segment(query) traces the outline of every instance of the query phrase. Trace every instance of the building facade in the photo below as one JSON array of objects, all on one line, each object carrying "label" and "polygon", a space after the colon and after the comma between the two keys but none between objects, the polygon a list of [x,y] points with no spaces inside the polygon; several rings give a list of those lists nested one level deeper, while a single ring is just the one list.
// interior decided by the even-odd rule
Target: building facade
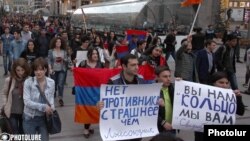
[{"label": "building facade", "polygon": [[73,13],[77,8],[83,5],[94,3],[101,2],[101,0],[50,0],[49,3],[49,8],[52,15],[69,15]]}]

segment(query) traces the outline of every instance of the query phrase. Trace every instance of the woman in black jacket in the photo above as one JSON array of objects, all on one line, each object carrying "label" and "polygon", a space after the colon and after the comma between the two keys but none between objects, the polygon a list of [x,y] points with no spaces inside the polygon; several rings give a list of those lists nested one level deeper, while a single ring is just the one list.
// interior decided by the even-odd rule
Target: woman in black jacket
[{"label": "woman in black jacket", "polygon": [[[229,82],[227,75],[223,72],[215,72],[210,78],[209,83],[210,85],[222,88],[228,89],[230,87]],[[242,100],[242,97],[239,90],[234,90],[234,92],[236,96],[236,102],[237,106],[235,107],[237,107],[236,112],[237,115],[243,116],[245,111],[245,107]],[[204,138],[203,132],[195,132],[195,141],[202,141],[204,140],[203,136]]]}]

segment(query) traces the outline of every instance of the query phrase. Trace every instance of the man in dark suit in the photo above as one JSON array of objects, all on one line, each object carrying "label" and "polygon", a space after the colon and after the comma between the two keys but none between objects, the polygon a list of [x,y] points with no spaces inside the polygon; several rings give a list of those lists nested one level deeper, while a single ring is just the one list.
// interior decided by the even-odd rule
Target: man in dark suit
[{"label": "man in dark suit", "polygon": [[213,51],[216,47],[216,43],[212,40],[207,40],[205,43],[205,48],[197,52],[197,56],[196,61],[197,65],[196,65],[197,67],[199,82],[205,84],[207,84],[210,76],[211,75],[215,72],[215,59]]}]

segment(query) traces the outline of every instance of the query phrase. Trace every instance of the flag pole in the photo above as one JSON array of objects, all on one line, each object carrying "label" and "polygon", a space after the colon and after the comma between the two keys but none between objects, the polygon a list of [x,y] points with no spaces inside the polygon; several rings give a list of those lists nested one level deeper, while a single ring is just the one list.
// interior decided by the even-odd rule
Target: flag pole
[{"label": "flag pole", "polygon": [[201,3],[199,3],[198,8],[195,15],[194,20],[191,27],[189,34],[190,36],[192,32],[197,19],[198,15],[201,5]]},{"label": "flag pole", "polygon": [[81,8],[83,16],[83,20],[85,29],[86,34],[87,32],[87,27],[86,23],[85,14],[83,10],[83,8]]}]

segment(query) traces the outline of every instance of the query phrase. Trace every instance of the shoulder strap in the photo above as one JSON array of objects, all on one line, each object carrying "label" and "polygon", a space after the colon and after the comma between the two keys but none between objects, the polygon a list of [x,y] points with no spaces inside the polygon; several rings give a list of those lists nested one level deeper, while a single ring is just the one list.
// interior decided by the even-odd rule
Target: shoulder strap
[{"label": "shoulder strap", "polygon": [[[49,106],[51,107],[51,105],[47,99],[45,95],[41,90],[41,89],[37,84],[36,87],[37,87],[40,94],[44,99]],[[33,82],[34,81],[34,77],[32,77]]]},{"label": "shoulder strap", "polygon": [[12,81],[12,77],[11,76],[9,82],[8,87],[7,96],[7,98],[9,94]]}]

